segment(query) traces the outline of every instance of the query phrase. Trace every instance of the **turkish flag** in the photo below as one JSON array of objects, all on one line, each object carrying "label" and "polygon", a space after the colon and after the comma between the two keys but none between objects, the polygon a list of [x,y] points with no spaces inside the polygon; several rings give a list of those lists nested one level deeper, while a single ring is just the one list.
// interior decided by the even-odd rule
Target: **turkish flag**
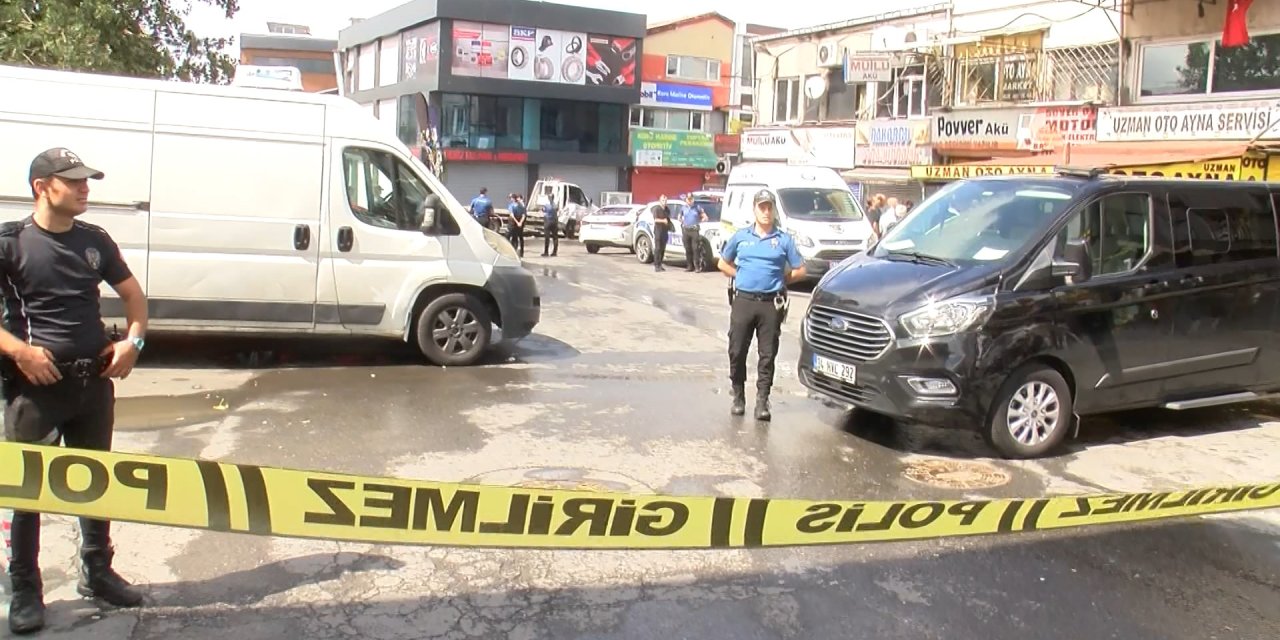
[{"label": "turkish flag", "polygon": [[1222,47],[1239,47],[1249,43],[1250,37],[1247,30],[1247,10],[1254,0],[1229,0],[1222,38]]}]

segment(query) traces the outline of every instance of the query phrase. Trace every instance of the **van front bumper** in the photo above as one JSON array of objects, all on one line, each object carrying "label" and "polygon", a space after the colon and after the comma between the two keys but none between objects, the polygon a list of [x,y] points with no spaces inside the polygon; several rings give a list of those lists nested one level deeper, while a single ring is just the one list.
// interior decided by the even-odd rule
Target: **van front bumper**
[{"label": "van front bumper", "polygon": [[503,342],[515,341],[530,335],[540,320],[541,305],[535,277],[525,267],[515,267],[495,266],[485,286],[498,305]]},{"label": "van front bumper", "polygon": [[[797,370],[801,383],[808,389],[841,403],[883,414],[903,421],[921,423],[936,427],[975,430],[983,429],[987,420],[987,411],[996,388],[1004,380],[993,372],[978,371],[976,367],[980,336],[969,333],[933,339],[926,344],[894,340],[882,355],[868,362],[860,362],[825,346],[829,342],[819,339],[817,344],[810,339],[809,318],[805,318]],[[853,383],[815,372],[815,355],[857,367]],[[922,391],[919,385],[939,385],[951,387],[943,392],[929,393]]]}]

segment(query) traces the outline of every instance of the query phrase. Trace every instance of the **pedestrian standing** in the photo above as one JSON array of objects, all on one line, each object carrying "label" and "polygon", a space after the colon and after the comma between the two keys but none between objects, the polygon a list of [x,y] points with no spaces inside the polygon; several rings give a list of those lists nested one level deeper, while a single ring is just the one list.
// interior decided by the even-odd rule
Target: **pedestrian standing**
[{"label": "pedestrian standing", "polygon": [[[102,228],[76,219],[88,209],[89,179],[102,180],[104,173],[87,167],[75,153],[56,147],[36,156],[27,175],[35,201],[34,213],[24,220],[0,225],[0,287],[4,300],[4,328],[0,332],[0,371],[3,375],[5,438],[10,441],[109,451],[114,437],[114,379],[128,377],[143,347],[148,318],[146,297],[111,236]],[[29,633],[43,628],[45,607],[40,566],[40,513],[15,511],[12,524],[12,558],[9,569],[13,589],[8,622],[13,633]],[[77,590],[82,596],[98,598],[114,606],[131,607],[142,604],[142,594],[112,569],[114,551],[109,535],[109,521],[81,518],[80,576]],[[104,281],[116,291],[127,312],[127,338],[108,335],[101,317],[98,286]]]},{"label": "pedestrian standing", "polygon": [[732,386],[732,415],[743,415],[745,408],[746,361],[753,334],[756,340],[758,356],[756,420],[771,421],[770,396],[781,330],[789,304],[786,286],[805,276],[803,261],[790,235],[782,232],[776,225],[776,199],[768,189],[757,192],[754,197],[755,221],[753,225],[738,230],[723,246],[718,267],[731,281],[730,298],[731,308],[729,338],[730,379]]},{"label": "pedestrian standing", "polygon": [[671,220],[665,193],[659,198],[659,203],[651,208],[654,220],[653,233],[654,239],[653,258],[655,273],[664,271],[665,250],[668,242],[668,235],[671,230]]},{"label": "pedestrian standing", "polygon": [[524,228],[526,220],[526,208],[522,201],[522,197],[518,194],[514,193],[510,195],[508,207],[510,222],[508,229],[509,239],[521,258],[524,256]]},{"label": "pedestrian standing", "polygon": [[474,198],[470,204],[470,208],[473,218],[484,227],[489,227],[490,223],[490,216],[494,210],[492,202],[487,195],[487,188],[483,187],[479,190],[479,195]]},{"label": "pedestrian standing", "polygon": [[558,207],[554,196],[547,195],[545,201],[543,208],[543,214],[544,250],[541,256],[555,256],[558,252]]},{"label": "pedestrian standing", "polygon": [[682,228],[682,241],[685,249],[686,259],[685,271],[695,271],[702,263],[701,248],[700,223],[708,220],[706,213],[694,203],[694,198],[692,194],[686,194],[685,203],[683,207],[681,220]]}]

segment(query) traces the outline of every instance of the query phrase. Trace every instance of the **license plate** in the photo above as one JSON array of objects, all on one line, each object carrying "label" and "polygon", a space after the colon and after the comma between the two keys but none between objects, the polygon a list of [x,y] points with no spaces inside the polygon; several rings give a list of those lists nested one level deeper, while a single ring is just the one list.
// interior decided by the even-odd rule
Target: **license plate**
[{"label": "license plate", "polygon": [[815,372],[826,377],[837,379],[849,384],[856,384],[856,366],[835,361],[818,355],[813,355],[813,368]]}]

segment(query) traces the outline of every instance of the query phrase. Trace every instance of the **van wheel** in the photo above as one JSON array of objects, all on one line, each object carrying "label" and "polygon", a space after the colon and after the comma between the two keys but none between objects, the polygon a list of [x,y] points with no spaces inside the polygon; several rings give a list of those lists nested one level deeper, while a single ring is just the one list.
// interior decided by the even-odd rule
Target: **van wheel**
[{"label": "van wheel", "polygon": [[1065,438],[1073,419],[1073,400],[1068,384],[1056,370],[1038,363],[1027,363],[1013,372],[996,395],[986,435],[989,443],[1006,458],[1019,459],[1038,458],[1055,449]]},{"label": "van wheel", "polygon": [[416,330],[419,349],[431,363],[441,366],[467,366],[475,363],[489,346],[492,328],[489,312],[477,298],[465,293],[450,293],[432,300],[418,317]]},{"label": "van wheel", "polygon": [[597,244],[593,243],[588,243],[584,246],[586,246],[587,253],[594,254],[598,253],[601,247]]},{"label": "van wheel", "polygon": [[648,236],[642,235],[636,239],[634,252],[639,262],[644,264],[648,264],[652,262],[654,257],[652,247],[652,243]]}]

